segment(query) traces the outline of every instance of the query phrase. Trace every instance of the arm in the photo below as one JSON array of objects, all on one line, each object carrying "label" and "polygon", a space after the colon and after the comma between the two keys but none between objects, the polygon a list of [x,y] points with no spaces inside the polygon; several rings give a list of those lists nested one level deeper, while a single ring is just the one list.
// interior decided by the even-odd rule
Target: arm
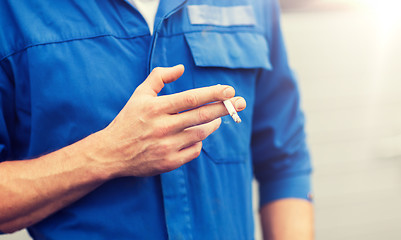
[{"label": "arm", "polygon": [[[235,94],[233,88],[226,86],[215,86],[191,90],[167,96],[157,96],[165,84],[174,81],[180,77],[184,70],[182,66],[177,66],[172,68],[157,68],[149,76],[136,90],[125,106],[113,121],[106,128],[62,149],[35,159],[16,161],[7,161],[0,163],[0,230],[4,232],[12,232],[34,224],[82,197],[106,181],[116,177],[131,176],[150,176],[173,170],[194,159],[199,155],[202,145],[201,141],[218,128],[221,122],[220,117],[227,114],[225,107],[220,101],[232,98]],[[243,98],[233,98],[232,102],[239,112],[246,107]]]},{"label": "arm", "polygon": [[289,66],[285,47],[280,27],[280,11],[277,0],[263,1],[269,14],[264,14],[267,32],[266,37],[270,51],[270,58],[273,69],[269,71],[263,71],[260,76],[256,92],[255,109],[261,109],[265,111],[255,111],[253,130],[253,158],[255,176],[259,183],[261,220],[265,239],[313,239],[313,208],[308,198],[311,191],[310,175],[312,170],[304,128],[305,123],[303,114],[300,107],[300,97],[297,82]]},{"label": "arm", "polygon": [[263,234],[265,240],[309,240],[314,239],[314,231],[313,208],[311,202],[300,199],[282,199],[266,204],[260,211]]},{"label": "arm", "polygon": [[95,147],[102,145],[97,143],[97,137],[93,135],[76,143],[52,153],[43,156],[35,159],[20,161],[7,161],[0,163],[0,198],[4,200],[0,202],[0,231],[10,233],[29,226],[43,219],[58,210],[68,205],[93,190],[108,179],[106,168],[102,166],[92,157],[95,153]]}]

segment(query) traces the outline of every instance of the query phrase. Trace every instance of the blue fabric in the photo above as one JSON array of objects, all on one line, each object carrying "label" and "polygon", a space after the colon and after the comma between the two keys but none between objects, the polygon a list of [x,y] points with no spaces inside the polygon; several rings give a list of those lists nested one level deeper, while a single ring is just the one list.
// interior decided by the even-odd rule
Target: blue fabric
[{"label": "blue fabric", "polygon": [[[213,1],[209,0],[181,0],[161,1],[156,18],[154,35],[150,37],[146,22],[127,1],[107,0],[95,1],[61,0],[56,1],[0,0],[0,161],[31,158],[59,149],[106,127],[123,107],[135,89],[155,66],[171,66],[181,63],[187,68],[184,74],[177,82],[166,85],[160,94],[170,94],[194,88],[219,84],[233,85],[237,94],[247,99],[247,109],[240,113],[242,124],[235,124],[230,117],[224,117],[220,128],[203,142],[203,150],[198,158],[176,170],[159,176],[143,178],[130,177],[115,179],[106,183],[88,195],[28,229],[33,239],[253,239],[252,192],[251,183],[254,176],[260,183],[261,205],[278,199],[294,197],[307,199],[310,188],[311,165],[305,140],[304,119],[300,106],[297,84],[288,64],[279,25],[279,11],[276,1],[258,0]],[[245,26],[197,25],[190,24],[187,5],[236,6],[252,6],[257,24]]]},{"label": "blue fabric", "polygon": [[[191,33],[185,33],[186,39],[190,47],[192,55],[197,66],[208,67],[212,67],[217,66],[229,68],[264,68],[268,70],[272,69],[268,56],[269,51],[265,40],[262,35],[244,32],[234,33],[230,33],[210,32],[206,33],[200,32],[193,32]],[[228,44],[230,48],[223,47]],[[202,38],[202,42],[198,40]],[[208,48],[204,48],[205,44]],[[258,48],[253,47],[258,45]]]}]

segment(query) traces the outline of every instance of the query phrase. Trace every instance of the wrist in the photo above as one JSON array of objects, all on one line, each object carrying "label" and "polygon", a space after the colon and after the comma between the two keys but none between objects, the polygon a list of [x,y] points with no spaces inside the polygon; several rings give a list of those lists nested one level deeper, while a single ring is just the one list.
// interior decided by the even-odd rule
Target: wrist
[{"label": "wrist", "polygon": [[106,181],[118,177],[119,173],[119,168],[115,166],[115,162],[112,154],[111,145],[108,141],[107,135],[103,130],[97,132],[90,135],[81,141],[81,144],[79,148],[81,152],[80,154],[84,157],[86,165],[93,176],[97,179],[101,181]]}]

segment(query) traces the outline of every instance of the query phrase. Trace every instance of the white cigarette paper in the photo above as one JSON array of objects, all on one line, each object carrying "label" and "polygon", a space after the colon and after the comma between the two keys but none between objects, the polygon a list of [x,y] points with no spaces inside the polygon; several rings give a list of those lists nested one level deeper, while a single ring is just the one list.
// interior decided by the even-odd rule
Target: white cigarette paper
[{"label": "white cigarette paper", "polygon": [[227,100],[223,101],[223,102],[228,112],[233,119],[236,123],[241,123],[241,120],[238,114],[230,100]]}]

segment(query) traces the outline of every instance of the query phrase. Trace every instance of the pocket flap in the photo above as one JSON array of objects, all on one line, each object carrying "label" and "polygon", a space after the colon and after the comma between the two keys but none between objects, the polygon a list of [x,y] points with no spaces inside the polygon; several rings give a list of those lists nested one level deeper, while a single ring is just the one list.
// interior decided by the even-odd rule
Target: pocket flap
[{"label": "pocket flap", "polygon": [[205,67],[211,67],[240,68],[248,69],[249,68],[263,68],[271,71],[272,67],[269,58],[269,51],[267,43],[264,37],[260,34],[249,32],[193,32],[191,33],[186,33],[185,36],[194,59],[196,66]]}]

